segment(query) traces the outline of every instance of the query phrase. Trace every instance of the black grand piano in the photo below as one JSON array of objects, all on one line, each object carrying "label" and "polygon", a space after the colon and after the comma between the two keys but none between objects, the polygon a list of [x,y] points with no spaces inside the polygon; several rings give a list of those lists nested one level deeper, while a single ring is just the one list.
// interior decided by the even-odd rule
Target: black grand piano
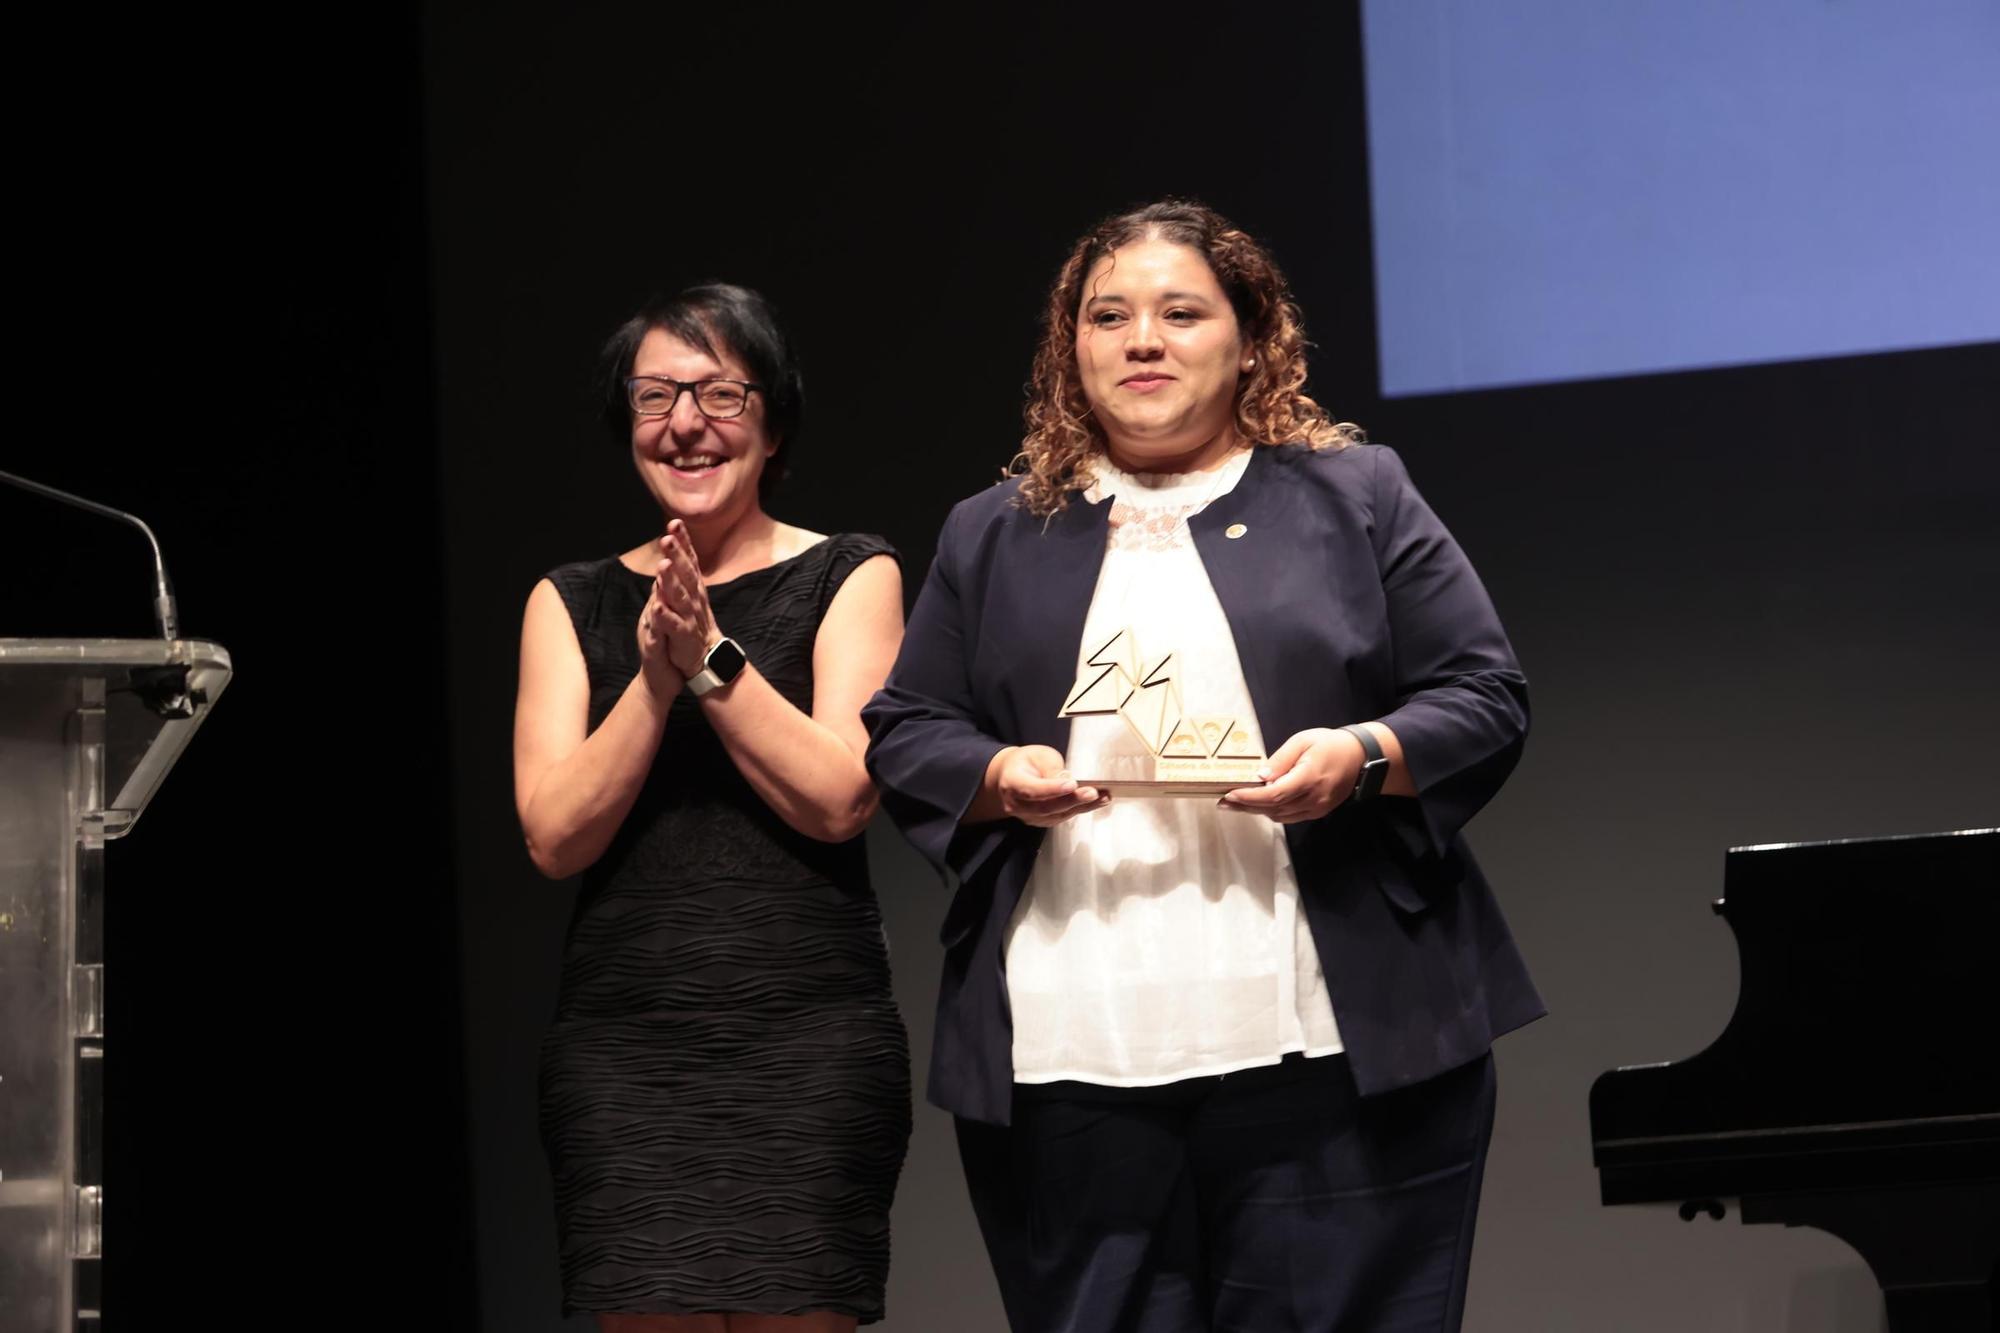
[{"label": "black grand piano", "polygon": [[2000,828],[1937,835],[1741,848],[1728,852],[1723,898],[1714,903],[1738,942],[1742,985],[1732,1019],[1711,1046],[1680,1062],[1615,1069],[1598,1076],[1589,1095],[1593,1148],[1604,1205],[1679,1202],[1682,1217],[1721,1216],[1735,1199],[1743,1222],[1814,1226],[1837,1235],[1863,1255],[1881,1286],[1893,1333],[1993,1333],[2000,1240]]}]

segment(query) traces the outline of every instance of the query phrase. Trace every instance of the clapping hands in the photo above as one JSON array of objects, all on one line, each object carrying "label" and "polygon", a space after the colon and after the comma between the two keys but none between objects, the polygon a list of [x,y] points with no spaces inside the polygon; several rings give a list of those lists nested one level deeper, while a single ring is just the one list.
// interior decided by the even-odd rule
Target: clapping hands
[{"label": "clapping hands", "polygon": [[709,648],[721,638],[713,617],[699,563],[684,523],[678,519],[670,520],[666,533],[657,543],[659,555],[654,582],[636,629],[643,668],[656,689],[670,685],[666,693],[677,693],[682,682],[702,669],[703,660]]}]

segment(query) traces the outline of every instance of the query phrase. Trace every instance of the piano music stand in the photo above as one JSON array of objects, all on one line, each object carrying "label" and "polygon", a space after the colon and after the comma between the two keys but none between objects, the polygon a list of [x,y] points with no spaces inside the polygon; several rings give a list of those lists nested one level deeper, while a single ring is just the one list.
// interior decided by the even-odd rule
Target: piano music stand
[{"label": "piano music stand", "polygon": [[105,842],[129,832],[231,678],[230,658],[218,644],[185,640],[45,640],[0,638],[0,1318],[3,1329],[55,1333],[100,1327],[104,1014],[103,859]]}]

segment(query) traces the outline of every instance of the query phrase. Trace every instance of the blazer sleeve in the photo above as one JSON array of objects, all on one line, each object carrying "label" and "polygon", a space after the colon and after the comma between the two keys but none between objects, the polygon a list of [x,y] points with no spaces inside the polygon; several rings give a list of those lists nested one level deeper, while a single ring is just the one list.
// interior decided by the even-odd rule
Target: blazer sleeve
[{"label": "blazer sleeve", "polygon": [[1396,453],[1380,447],[1374,480],[1374,546],[1386,598],[1397,698],[1395,709],[1378,719],[1396,733],[1417,792],[1417,820],[1400,820],[1399,832],[1418,854],[1443,855],[1462,826],[1495,794],[1520,757],[1529,723],[1526,683],[1491,600],[1463,552],[1415,488]]},{"label": "blazer sleeve", "polygon": [[887,682],[861,711],[870,738],[865,763],[880,792],[882,806],[915,847],[941,871],[968,881],[1006,842],[1010,820],[962,828],[960,820],[977,795],[992,757],[1008,744],[985,731],[987,713],[973,696],[968,645],[971,634],[961,575],[964,558],[963,505],[947,521]]}]

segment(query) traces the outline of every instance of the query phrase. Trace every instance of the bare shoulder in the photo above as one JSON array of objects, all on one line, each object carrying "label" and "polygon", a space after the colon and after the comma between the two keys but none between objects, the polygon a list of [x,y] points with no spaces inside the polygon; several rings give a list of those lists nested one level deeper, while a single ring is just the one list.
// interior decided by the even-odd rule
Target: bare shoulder
[{"label": "bare shoulder", "polygon": [[773,545],[773,559],[777,561],[793,558],[827,541],[828,535],[805,528],[787,524],[778,523],[774,534]]},{"label": "bare shoulder", "polygon": [[834,596],[832,606],[838,606],[842,600],[870,602],[888,600],[901,607],[902,583],[900,561],[892,550],[875,550],[858,560],[842,581]]},{"label": "bare shoulder", "polygon": [[886,633],[900,637],[903,606],[903,589],[900,564],[892,552],[884,550],[865,556],[845,575],[828,605],[820,627],[822,642],[829,634],[836,638],[848,635],[874,637]]},{"label": "bare shoulder", "polygon": [[528,597],[523,620],[523,654],[554,651],[581,658],[581,650],[576,627],[564,598],[552,579],[545,576],[535,584]]},{"label": "bare shoulder", "polygon": [[517,773],[538,772],[538,758],[563,752],[581,742],[587,721],[589,681],[588,672],[576,628],[557,585],[548,577],[537,582],[527,600],[521,638],[515,712]]}]

